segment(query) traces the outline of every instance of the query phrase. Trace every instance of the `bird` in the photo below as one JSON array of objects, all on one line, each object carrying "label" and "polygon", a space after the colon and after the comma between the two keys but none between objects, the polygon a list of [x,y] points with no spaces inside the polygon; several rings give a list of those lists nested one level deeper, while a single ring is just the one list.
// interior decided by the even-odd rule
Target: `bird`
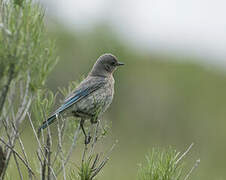
[{"label": "bird", "polygon": [[42,123],[38,130],[38,135],[40,132],[54,122],[60,114],[63,117],[73,117],[80,118],[80,126],[82,130],[85,137],[85,144],[89,144],[91,137],[86,135],[83,124],[85,120],[90,120],[91,124],[95,124],[98,120],[101,115],[106,111],[112,102],[114,94],[114,85],[115,81],[113,75],[113,74],[118,67],[124,65],[124,63],[118,61],[118,59],[113,54],[107,53],[100,56],[96,61],[91,70],[88,74],[86,78],[77,86],[75,90],[66,97],[64,101],[58,109]]}]

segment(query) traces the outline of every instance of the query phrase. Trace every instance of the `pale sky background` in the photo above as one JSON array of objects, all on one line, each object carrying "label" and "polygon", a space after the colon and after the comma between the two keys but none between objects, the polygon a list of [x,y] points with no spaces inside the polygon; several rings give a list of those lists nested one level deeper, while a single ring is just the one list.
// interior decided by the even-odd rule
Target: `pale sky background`
[{"label": "pale sky background", "polygon": [[153,50],[174,53],[188,54],[194,56],[203,57],[203,62],[213,63],[220,65],[224,64],[226,67],[226,0],[135,0],[53,0],[41,0],[49,13],[55,16],[61,22],[70,27],[80,29],[87,29],[97,22],[104,21],[108,23],[116,32],[120,34],[134,45],[138,44],[138,47],[142,47]]}]

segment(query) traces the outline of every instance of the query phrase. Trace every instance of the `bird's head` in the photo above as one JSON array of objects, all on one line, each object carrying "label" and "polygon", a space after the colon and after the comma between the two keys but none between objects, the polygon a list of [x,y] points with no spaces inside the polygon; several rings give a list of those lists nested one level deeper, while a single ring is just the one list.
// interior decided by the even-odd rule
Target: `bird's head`
[{"label": "bird's head", "polygon": [[102,76],[106,77],[110,75],[116,70],[118,66],[121,66],[125,64],[120,62],[119,62],[115,56],[111,54],[104,54],[102,55],[98,58],[91,71],[90,75],[95,76]]}]

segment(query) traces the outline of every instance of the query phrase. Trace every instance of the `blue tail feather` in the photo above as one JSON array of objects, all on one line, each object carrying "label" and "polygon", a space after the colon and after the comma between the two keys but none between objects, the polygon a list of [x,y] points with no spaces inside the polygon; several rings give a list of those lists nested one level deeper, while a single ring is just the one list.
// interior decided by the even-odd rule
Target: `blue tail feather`
[{"label": "blue tail feather", "polygon": [[41,130],[46,128],[48,126],[53,123],[56,118],[56,115],[55,114],[50,117],[45,121],[43,123],[39,128],[38,130],[38,134],[40,134]]}]

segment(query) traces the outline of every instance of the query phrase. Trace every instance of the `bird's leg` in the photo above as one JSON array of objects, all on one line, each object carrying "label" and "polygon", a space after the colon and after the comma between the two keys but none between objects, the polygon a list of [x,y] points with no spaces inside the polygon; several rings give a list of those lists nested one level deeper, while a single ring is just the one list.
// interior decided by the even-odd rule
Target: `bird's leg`
[{"label": "bird's leg", "polygon": [[84,125],[84,119],[81,119],[80,124],[81,127],[84,135],[85,137],[85,143],[86,145],[90,143],[91,139],[91,137],[88,133],[88,137],[86,133],[83,125]]}]

